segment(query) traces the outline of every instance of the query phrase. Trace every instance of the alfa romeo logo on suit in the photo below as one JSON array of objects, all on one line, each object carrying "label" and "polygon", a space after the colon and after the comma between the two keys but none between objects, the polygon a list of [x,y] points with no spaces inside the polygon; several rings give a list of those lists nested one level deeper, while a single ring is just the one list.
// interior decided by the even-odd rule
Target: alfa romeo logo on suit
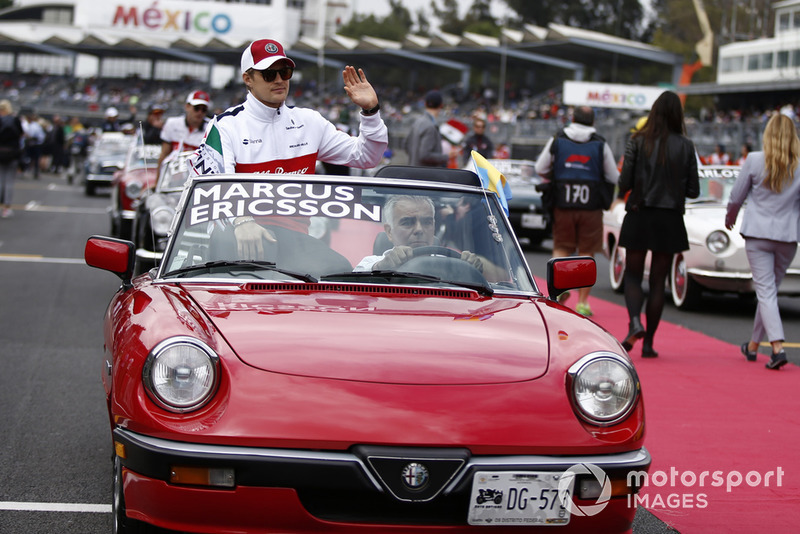
[{"label": "alfa romeo logo on suit", "polygon": [[405,486],[411,490],[422,490],[427,484],[430,477],[428,468],[421,463],[413,462],[406,465],[403,469],[401,475],[402,480]]}]

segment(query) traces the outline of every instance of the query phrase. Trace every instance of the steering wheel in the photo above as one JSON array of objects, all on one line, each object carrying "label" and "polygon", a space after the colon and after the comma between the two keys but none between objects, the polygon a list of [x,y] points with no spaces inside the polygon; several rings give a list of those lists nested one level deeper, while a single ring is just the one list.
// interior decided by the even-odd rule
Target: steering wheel
[{"label": "steering wheel", "polygon": [[461,259],[461,253],[446,247],[434,245],[429,246],[423,246],[412,249],[414,258],[435,255]]}]

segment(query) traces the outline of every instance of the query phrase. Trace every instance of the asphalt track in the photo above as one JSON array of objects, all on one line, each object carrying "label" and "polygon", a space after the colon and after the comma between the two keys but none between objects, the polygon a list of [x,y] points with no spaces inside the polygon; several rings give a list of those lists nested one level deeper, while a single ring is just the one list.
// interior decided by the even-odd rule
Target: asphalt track
[{"label": "asphalt track", "polygon": [[[86,236],[108,233],[107,196],[85,197],[82,188],[45,173],[40,181],[18,180],[14,200],[14,217],[0,220],[0,417],[0,532],[4,534],[55,533],[100,534],[111,531],[111,448],[108,423],[100,380],[102,347],[101,318],[109,299],[119,284],[112,275],[86,267],[82,259]],[[664,321],[688,324],[717,338],[734,342],[748,333],[752,319],[753,304],[735,298],[715,299],[708,307],[689,315],[666,306]],[[647,511],[639,507],[633,533],[654,533],[675,532]],[[800,332],[800,302],[781,299],[787,332]],[[598,258],[600,278],[593,297],[621,303],[621,296],[612,292],[607,284],[602,258]],[[528,251],[529,262],[538,276],[543,276],[549,249]],[[790,349],[791,359],[800,353],[795,347]]]}]

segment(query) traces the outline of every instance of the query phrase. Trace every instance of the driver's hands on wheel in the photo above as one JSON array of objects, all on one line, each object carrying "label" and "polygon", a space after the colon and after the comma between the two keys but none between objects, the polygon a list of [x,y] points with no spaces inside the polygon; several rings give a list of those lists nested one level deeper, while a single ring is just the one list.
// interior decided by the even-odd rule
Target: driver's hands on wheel
[{"label": "driver's hands on wheel", "polygon": [[237,243],[237,249],[240,259],[251,260],[265,260],[264,247],[264,240],[275,243],[276,239],[272,233],[254,221],[250,220],[240,224],[236,224],[234,228],[234,233]]},{"label": "driver's hands on wheel", "polygon": [[[385,257],[373,265],[373,270],[389,270],[394,269],[410,260],[414,257],[414,248],[407,246],[396,246],[385,253]],[[483,272],[483,264],[480,258],[475,253],[468,251],[462,251],[460,257],[460,259],[472,265],[481,272]]]},{"label": "driver's hands on wheel", "polygon": [[462,251],[460,259],[468,263],[474,267],[482,273],[483,271],[483,264],[481,260],[478,255],[472,252],[468,251]]},{"label": "driver's hands on wheel", "polygon": [[414,257],[413,248],[408,246],[396,246],[386,252],[384,258],[373,265],[373,270],[391,270],[408,261]]}]

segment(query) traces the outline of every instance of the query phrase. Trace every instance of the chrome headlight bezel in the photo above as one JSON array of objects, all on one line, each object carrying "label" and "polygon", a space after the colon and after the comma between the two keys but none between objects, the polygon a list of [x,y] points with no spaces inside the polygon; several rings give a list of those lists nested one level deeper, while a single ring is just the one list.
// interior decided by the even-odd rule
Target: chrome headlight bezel
[{"label": "chrome headlight bezel", "polygon": [[158,406],[168,411],[176,413],[185,413],[197,410],[206,405],[217,392],[220,378],[219,356],[207,345],[198,339],[187,336],[178,336],[162,341],[148,354],[142,373],[142,381],[149,398]]},{"label": "chrome headlight bezel", "polygon": [[141,196],[144,189],[144,184],[137,180],[132,180],[125,185],[125,192],[126,196],[130,199],[137,199]]},{"label": "chrome headlight bezel", "polygon": [[724,231],[720,230],[716,230],[708,235],[706,239],[706,248],[714,254],[720,254],[726,251],[730,247],[731,243],[729,235]]},{"label": "chrome headlight bezel", "polygon": [[172,223],[173,218],[175,214],[175,210],[167,206],[161,206],[154,208],[151,212],[151,226],[153,233],[157,236],[166,236],[168,233]]},{"label": "chrome headlight bezel", "polygon": [[[632,363],[621,355],[608,351],[600,351],[586,355],[573,364],[567,371],[567,391],[575,413],[585,422],[601,427],[614,425],[624,420],[631,414],[638,403],[640,395],[640,384],[638,376]],[[610,375],[616,375],[619,379],[610,381],[598,379]],[[606,410],[597,410],[603,403],[609,403]],[[615,398],[619,401],[617,407],[611,404]]]}]

